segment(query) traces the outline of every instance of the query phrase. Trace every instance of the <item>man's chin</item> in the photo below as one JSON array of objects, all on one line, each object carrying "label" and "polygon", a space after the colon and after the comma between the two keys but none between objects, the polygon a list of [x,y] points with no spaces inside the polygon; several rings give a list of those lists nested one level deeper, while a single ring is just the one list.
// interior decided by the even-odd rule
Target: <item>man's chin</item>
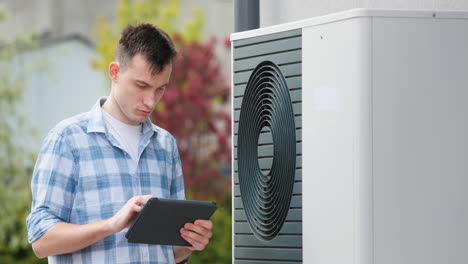
[{"label": "man's chin", "polygon": [[136,120],[135,119],[135,123],[138,125],[143,123],[146,122],[147,118],[144,119],[140,118]]},{"label": "man's chin", "polygon": [[142,116],[137,116],[139,117],[135,117],[131,119],[131,121],[133,124],[134,125],[138,125],[142,123],[146,122],[147,118],[146,116],[146,118]]}]

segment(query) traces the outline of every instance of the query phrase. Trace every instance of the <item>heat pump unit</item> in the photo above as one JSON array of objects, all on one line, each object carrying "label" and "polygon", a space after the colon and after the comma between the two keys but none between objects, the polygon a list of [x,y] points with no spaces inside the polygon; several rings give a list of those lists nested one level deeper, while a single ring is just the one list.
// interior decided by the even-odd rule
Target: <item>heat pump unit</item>
[{"label": "heat pump unit", "polygon": [[415,264],[468,263],[468,12],[355,9],[348,11],[286,24],[232,34],[233,112],[233,263],[320,264]]}]

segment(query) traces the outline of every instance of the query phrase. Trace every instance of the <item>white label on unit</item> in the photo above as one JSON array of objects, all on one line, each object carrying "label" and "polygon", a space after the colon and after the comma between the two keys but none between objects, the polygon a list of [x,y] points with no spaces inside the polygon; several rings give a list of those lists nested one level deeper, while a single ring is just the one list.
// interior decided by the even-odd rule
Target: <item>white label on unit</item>
[{"label": "white label on unit", "polygon": [[313,100],[315,108],[320,111],[324,111],[337,110],[338,107],[340,103],[340,92],[338,88],[334,87],[328,87],[324,86],[322,87],[318,87],[314,89],[313,90]]}]

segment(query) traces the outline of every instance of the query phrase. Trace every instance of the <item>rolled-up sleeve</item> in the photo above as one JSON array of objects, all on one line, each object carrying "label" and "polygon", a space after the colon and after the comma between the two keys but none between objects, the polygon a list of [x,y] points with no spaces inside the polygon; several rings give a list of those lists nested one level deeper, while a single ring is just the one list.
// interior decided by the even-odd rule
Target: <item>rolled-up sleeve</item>
[{"label": "rolled-up sleeve", "polygon": [[31,212],[26,220],[28,231],[28,240],[30,244],[42,236],[46,231],[57,223],[69,221],[70,213],[75,193],[76,179],[75,181],[77,165],[72,149],[67,141],[67,137],[65,133],[50,132],[44,141],[35,166],[32,178],[31,186],[32,190],[32,203]]}]

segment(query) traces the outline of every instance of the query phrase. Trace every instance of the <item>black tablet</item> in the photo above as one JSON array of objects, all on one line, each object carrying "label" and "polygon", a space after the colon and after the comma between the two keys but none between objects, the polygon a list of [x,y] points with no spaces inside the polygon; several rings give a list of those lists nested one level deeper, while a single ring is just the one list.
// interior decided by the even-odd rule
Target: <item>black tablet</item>
[{"label": "black tablet", "polygon": [[180,230],[186,223],[190,222],[192,223],[196,220],[201,219],[208,220],[215,211],[217,207],[215,202],[198,201],[188,200],[175,200],[155,198],[151,198],[145,205],[135,221],[126,233],[126,237],[130,243],[160,244],[165,245],[192,246],[180,236]]}]

